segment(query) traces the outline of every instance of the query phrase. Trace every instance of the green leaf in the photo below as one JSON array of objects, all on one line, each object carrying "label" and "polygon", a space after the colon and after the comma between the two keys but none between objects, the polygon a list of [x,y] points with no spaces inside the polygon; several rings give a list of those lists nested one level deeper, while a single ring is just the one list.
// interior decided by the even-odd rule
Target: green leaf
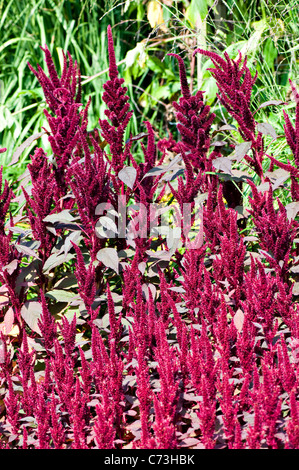
[{"label": "green leaf", "polygon": [[216,95],[218,91],[217,83],[213,77],[208,77],[210,78],[205,79],[203,84],[201,88],[201,90],[205,92],[205,102],[208,106],[212,105],[216,98]]},{"label": "green leaf", "polygon": [[153,89],[152,96],[157,100],[164,100],[169,98],[172,94],[172,92],[169,85],[164,85],[157,87],[154,91]]},{"label": "green leaf", "polygon": [[144,59],[143,54],[145,57],[145,44],[142,42],[140,42],[132,49],[127,52],[125,59],[125,63],[127,68],[129,68],[133,66],[133,65],[138,62],[140,66],[141,64]]},{"label": "green leaf", "polygon": [[13,38],[7,41],[0,46],[0,53],[7,47],[14,43],[16,43],[22,41],[32,41],[35,39],[28,37],[16,37],[18,38]]}]

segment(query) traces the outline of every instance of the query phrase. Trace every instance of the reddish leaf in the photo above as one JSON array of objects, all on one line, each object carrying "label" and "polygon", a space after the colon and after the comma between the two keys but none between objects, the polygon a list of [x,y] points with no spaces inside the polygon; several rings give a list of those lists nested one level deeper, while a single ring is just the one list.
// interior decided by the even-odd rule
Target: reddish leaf
[{"label": "reddish leaf", "polygon": [[104,248],[100,250],[99,250],[97,254],[97,259],[104,264],[107,268],[111,268],[112,269],[117,273],[119,272],[119,260],[118,255],[116,250],[112,248]]},{"label": "reddish leaf", "polygon": [[269,100],[271,101],[267,101],[262,104],[258,107],[258,110],[265,107],[272,105],[276,105],[277,107],[277,105],[286,104],[284,101],[280,100]]},{"label": "reddish leaf", "polygon": [[29,137],[17,148],[12,157],[12,159],[9,165],[7,166],[10,166],[18,162],[21,155],[23,151],[31,145],[31,143],[38,139],[43,135],[44,135],[46,131],[42,131]]}]

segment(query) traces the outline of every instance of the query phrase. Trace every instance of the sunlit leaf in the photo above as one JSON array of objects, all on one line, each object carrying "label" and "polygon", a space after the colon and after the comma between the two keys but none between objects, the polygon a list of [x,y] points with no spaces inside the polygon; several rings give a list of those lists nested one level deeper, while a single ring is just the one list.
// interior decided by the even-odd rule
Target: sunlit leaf
[{"label": "sunlit leaf", "polygon": [[186,12],[186,17],[192,25],[193,27],[199,25],[201,21],[203,21],[206,17],[208,13],[208,4],[207,0],[191,0],[190,4],[187,9]]},{"label": "sunlit leaf", "polygon": [[223,171],[225,173],[231,174],[231,161],[226,157],[220,157],[213,160],[212,163],[215,169]]},{"label": "sunlit leaf", "polygon": [[287,104],[284,101],[280,100],[269,100],[271,101],[267,101],[262,104],[257,108],[260,109],[261,109],[268,106],[275,105],[277,106],[283,104]]},{"label": "sunlit leaf", "polygon": [[54,300],[58,302],[64,302],[68,303],[78,297],[77,295],[72,292],[61,289],[55,289],[50,291],[49,291],[45,294],[46,296],[47,297]]},{"label": "sunlit leaf", "polygon": [[148,3],[147,8],[147,17],[151,27],[154,28],[158,26],[164,31],[168,31],[164,23],[163,14],[163,10],[161,5],[158,1],[154,0],[152,0]]},{"label": "sunlit leaf", "polygon": [[136,169],[133,167],[129,167],[125,166],[119,171],[118,175],[119,179],[132,189],[133,189],[134,184],[136,179],[137,173]]},{"label": "sunlit leaf", "polygon": [[299,202],[294,202],[287,204],[285,207],[287,212],[287,216],[289,220],[294,220],[299,210]]},{"label": "sunlit leaf", "polygon": [[239,333],[242,331],[244,322],[244,314],[242,310],[240,309],[238,309],[235,314],[233,318],[234,324]]},{"label": "sunlit leaf", "polygon": [[116,250],[112,248],[107,247],[102,249],[98,251],[97,255],[97,259],[104,264],[107,268],[113,269],[118,275],[119,271],[119,258]]},{"label": "sunlit leaf", "polygon": [[275,140],[277,139],[277,135],[275,130],[271,124],[267,123],[258,123],[257,126],[257,130],[263,134],[265,135],[269,135]]},{"label": "sunlit leaf", "polygon": [[246,154],[247,154],[251,147],[252,143],[251,141],[245,141],[247,142],[243,142],[235,146],[235,150],[234,155],[238,163]]},{"label": "sunlit leaf", "polygon": [[7,311],[4,317],[5,333],[5,334],[9,334],[11,331],[13,326],[14,318],[14,312],[12,307],[10,307]]},{"label": "sunlit leaf", "polygon": [[12,157],[12,159],[8,166],[14,165],[14,164],[18,162],[21,155],[24,150],[29,147],[32,143],[33,142],[38,139],[44,135],[46,131],[42,131],[27,138],[15,151]]}]

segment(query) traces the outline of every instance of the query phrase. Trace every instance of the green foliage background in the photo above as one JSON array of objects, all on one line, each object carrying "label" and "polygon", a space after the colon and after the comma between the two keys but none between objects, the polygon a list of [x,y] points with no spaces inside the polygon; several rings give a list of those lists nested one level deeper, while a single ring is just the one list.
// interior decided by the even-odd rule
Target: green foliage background
[{"label": "green foliage background", "polygon": [[[43,113],[44,106],[43,95],[36,79],[27,66],[28,60],[35,68],[38,62],[45,68],[43,54],[39,46],[47,44],[53,54],[55,63],[60,67],[61,51],[69,51],[80,65],[83,82],[83,105],[91,95],[92,101],[89,114],[89,127],[97,127],[99,117],[103,117],[105,107],[101,101],[102,85],[107,79],[108,60],[106,30],[108,23],[112,26],[119,69],[127,84],[132,106],[135,112],[128,131],[134,135],[142,132],[142,121],[150,120],[158,136],[176,135],[176,125],[171,102],[181,94],[176,60],[167,56],[168,51],[181,54],[186,64],[190,85],[195,92],[199,86],[205,93],[206,101],[217,115],[214,128],[231,120],[217,100],[215,83],[208,70],[212,63],[199,55],[192,59],[192,52],[198,46],[219,52],[227,51],[234,58],[240,50],[247,55],[252,74],[258,69],[259,77],[253,93],[253,106],[255,110],[266,101],[276,99],[288,102],[286,110],[296,107],[290,96],[289,77],[298,85],[298,44],[299,30],[298,21],[299,5],[297,0],[266,1],[248,0],[241,2],[234,0],[221,1],[203,0],[116,0],[25,0],[0,0],[0,147],[7,147],[8,151],[1,155],[1,163],[4,167],[4,176],[12,182],[23,173],[33,146],[42,142],[36,141],[24,150],[17,165],[8,166],[16,149],[30,136],[40,131],[46,123]],[[283,113],[279,106],[271,106],[258,110],[260,120],[271,123],[279,137],[283,128]],[[284,139],[277,139],[271,150],[276,158],[286,160],[289,156]],[[48,145],[46,138],[41,144],[46,150]]]}]

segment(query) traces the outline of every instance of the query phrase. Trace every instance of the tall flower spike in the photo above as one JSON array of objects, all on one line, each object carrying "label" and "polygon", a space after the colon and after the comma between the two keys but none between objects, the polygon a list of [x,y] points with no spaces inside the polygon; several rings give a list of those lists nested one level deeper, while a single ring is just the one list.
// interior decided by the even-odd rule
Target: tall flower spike
[{"label": "tall flower spike", "polygon": [[96,210],[97,206],[102,203],[109,203],[111,197],[110,192],[110,173],[107,167],[107,161],[105,163],[103,151],[95,140],[91,139],[94,152],[92,157],[86,138],[80,128],[79,132],[80,140],[85,156],[83,162],[77,161],[70,166],[67,172],[67,178],[74,195],[78,207],[78,211],[85,231],[89,237],[89,243],[94,243],[94,248],[100,248],[99,243],[99,238],[95,236],[95,229],[98,218],[99,217]]},{"label": "tall flower spike", "polygon": [[6,408],[7,419],[10,424],[11,424],[14,434],[18,434],[19,426],[19,419],[20,404],[18,398],[18,394],[14,391],[13,387],[13,383],[10,374],[7,374],[8,390],[8,391],[4,400]]},{"label": "tall flower spike", "polygon": [[247,65],[247,58],[245,58],[242,65],[242,56],[240,52],[237,60],[235,61],[229,58],[228,54],[224,52],[225,60],[215,60],[215,53],[199,49],[194,50],[194,54],[199,53],[210,58],[215,67],[209,69],[216,80],[221,95],[218,96],[221,102],[238,122],[245,137],[249,140],[254,140],[255,122],[252,114],[250,110],[250,99],[253,85],[257,77],[257,73],[253,79]]},{"label": "tall flower spike", "polygon": [[297,167],[299,167],[299,93],[291,80],[289,80],[291,87],[294,99],[296,102],[296,110],[295,123],[295,127],[292,126],[289,118],[284,111],[284,115],[286,123],[284,127],[288,144],[292,150]]},{"label": "tall flower spike", "polygon": [[[253,220],[256,227],[259,238],[260,238],[261,248],[267,252],[265,255],[270,264],[280,272],[281,276],[285,275],[289,268],[289,258],[292,247],[299,225],[297,221],[288,219],[286,209],[277,197],[278,209],[276,212],[273,204],[273,189],[271,184],[269,190],[263,196],[254,189],[253,190],[253,198],[249,198],[252,208],[249,212],[253,215]],[[252,188],[254,188],[254,183],[249,183]],[[283,262],[282,266],[278,263]]]},{"label": "tall flower spike", "polygon": [[286,427],[287,434],[288,438],[288,442],[287,444],[288,448],[294,449],[298,449],[299,447],[299,411],[298,402],[296,399],[296,394],[294,390],[292,390],[290,394],[290,401],[291,419],[287,422]]},{"label": "tall flower spike", "polygon": [[68,321],[66,317],[62,315],[62,321],[60,325],[60,327],[64,341],[64,347],[66,358],[66,359],[70,360],[71,364],[73,362],[72,357],[75,346],[76,332],[76,315],[75,313],[72,321]]}]

